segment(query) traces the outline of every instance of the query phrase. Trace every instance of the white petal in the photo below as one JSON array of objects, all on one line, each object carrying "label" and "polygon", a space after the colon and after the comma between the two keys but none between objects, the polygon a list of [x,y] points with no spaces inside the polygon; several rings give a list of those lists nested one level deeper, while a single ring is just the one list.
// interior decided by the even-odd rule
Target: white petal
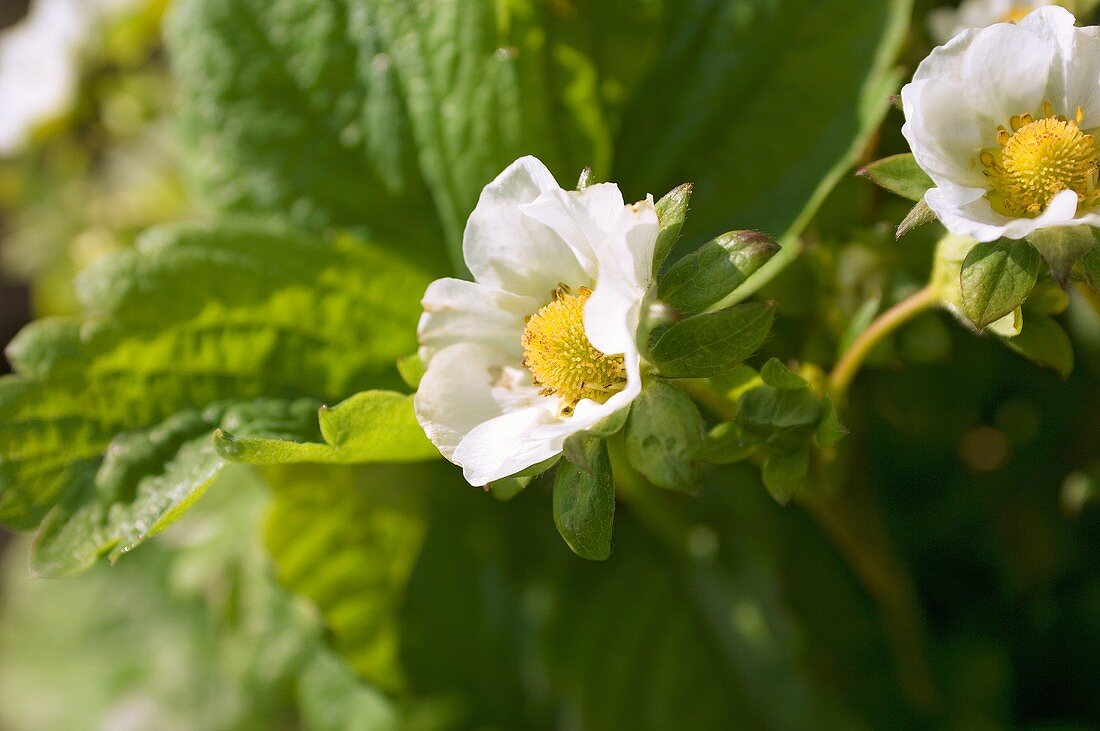
[{"label": "white petal", "polygon": [[949,182],[957,186],[972,187],[984,186],[987,182],[978,169],[978,160],[983,144],[983,131],[979,126],[979,115],[971,108],[966,94],[961,84],[954,81],[934,79],[923,79],[906,85],[901,91],[906,120],[901,129],[919,165],[939,185]]},{"label": "white petal", "polygon": [[518,359],[522,357],[521,338],[526,318],[538,310],[540,303],[533,298],[517,295],[474,282],[448,278],[435,281],[428,288],[422,300],[424,311],[418,326],[418,337],[421,345],[420,356],[425,365],[429,364],[432,356],[441,349],[460,342],[473,342],[492,346]]},{"label": "white petal", "polygon": [[616,232],[608,235],[601,244],[596,246],[599,274],[593,294],[585,305],[584,322],[586,334],[594,346],[603,352],[611,354],[632,352],[635,347],[641,306],[651,282],[654,247],[659,227],[656,213],[651,198],[623,209]]},{"label": "white petal", "polygon": [[1007,126],[1011,117],[1026,112],[1037,112],[1045,99],[1056,52],[1043,39],[1023,28],[1013,24],[996,24],[975,33],[971,44],[965,55],[964,76],[964,87],[972,107],[985,119],[990,141],[994,140],[998,123]]},{"label": "white petal", "polygon": [[1072,191],[1063,191],[1056,196],[1041,215],[1035,218],[1010,218],[993,210],[983,191],[970,189],[976,197],[971,202],[938,188],[929,191],[926,195],[926,200],[943,225],[953,234],[969,236],[981,242],[993,241],[1000,238],[1023,239],[1037,229],[1062,225],[1075,225],[1082,222],[1074,218],[1077,206],[1077,194]]},{"label": "white petal", "polygon": [[1100,27],[1076,28],[1074,16],[1062,7],[1048,7],[1030,14],[1018,25],[1045,41],[1053,51],[1055,59],[1053,65],[1046,98],[1052,102],[1056,112],[1072,118],[1078,106],[1084,110],[1086,118],[1085,127],[1100,127]]},{"label": "white petal", "polygon": [[556,403],[551,399],[542,399],[547,404],[505,414],[481,424],[470,430],[453,454],[453,461],[462,465],[465,479],[472,485],[480,486],[514,474],[561,453],[566,438],[572,434],[589,428],[628,405],[637,397],[641,387],[638,359],[635,352],[633,358],[627,358],[628,382],[626,388],[602,404],[589,400],[580,401],[572,417],[558,417]]},{"label": "white petal", "polygon": [[543,164],[534,157],[524,157],[514,162],[483,190],[477,205],[471,214],[464,233],[463,252],[466,264],[477,281],[490,286],[519,294],[546,298],[559,282],[582,278],[585,273],[569,246],[549,228],[523,213],[522,207],[532,202],[544,193],[560,189],[553,177]]},{"label": "white petal", "polygon": [[526,379],[527,375],[515,361],[500,351],[481,344],[463,343],[444,348],[434,355],[414,397],[414,407],[418,421],[430,440],[446,458],[452,460],[456,448],[465,436],[478,425],[510,411],[521,410],[546,401]]}]

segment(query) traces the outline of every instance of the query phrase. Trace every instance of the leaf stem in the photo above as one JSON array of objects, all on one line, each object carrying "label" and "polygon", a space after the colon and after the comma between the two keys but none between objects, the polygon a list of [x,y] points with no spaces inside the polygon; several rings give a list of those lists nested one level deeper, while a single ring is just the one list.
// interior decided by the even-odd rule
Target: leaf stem
[{"label": "leaf stem", "polygon": [[882,313],[851,344],[835,366],[829,378],[829,392],[833,397],[838,399],[844,395],[867,357],[884,338],[911,319],[935,305],[937,297],[934,289],[930,284],[921,289]]}]

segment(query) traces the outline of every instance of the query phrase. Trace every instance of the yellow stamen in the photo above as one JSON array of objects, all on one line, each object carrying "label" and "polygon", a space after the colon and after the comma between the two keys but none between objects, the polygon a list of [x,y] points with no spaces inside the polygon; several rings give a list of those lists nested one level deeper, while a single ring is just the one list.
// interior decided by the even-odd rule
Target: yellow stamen
[{"label": "yellow stamen", "polygon": [[1019,21],[1026,17],[1031,12],[1036,8],[1032,7],[1022,7],[1011,10],[1003,16],[999,22],[1007,22],[1014,23]]},{"label": "yellow stamen", "polygon": [[585,333],[583,323],[584,306],[591,293],[590,289],[581,286],[574,294],[567,286],[561,285],[553,293],[553,300],[529,318],[521,338],[524,351],[524,364],[530,371],[536,385],[542,387],[541,395],[557,395],[561,400],[560,415],[570,416],[581,399],[588,399],[602,403],[625,386],[626,378],[623,355],[606,355],[593,346]]},{"label": "yellow stamen", "polygon": [[1085,115],[1081,107],[1076,108],[1073,120],[1054,115],[1051,102],[1043,102],[1044,117],[1036,120],[1028,113],[1013,116],[1010,120],[1011,134],[1002,126],[998,127],[997,138],[1000,149],[986,149],[978,157],[992,188],[989,198],[994,207],[1007,215],[1035,217],[1042,213],[1058,193],[1068,189],[1078,193],[1079,206],[1094,206],[1100,201],[1097,182],[1100,154],[1095,137],[1081,130]]}]

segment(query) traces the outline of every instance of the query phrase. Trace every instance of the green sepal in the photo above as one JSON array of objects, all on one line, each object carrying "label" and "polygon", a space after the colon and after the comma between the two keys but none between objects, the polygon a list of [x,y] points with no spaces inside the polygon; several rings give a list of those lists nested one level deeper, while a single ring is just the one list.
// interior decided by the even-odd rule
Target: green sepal
[{"label": "green sepal", "polygon": [[795,451],[787,453],[777,453],[770,456],[763,465],[762,475],[765,486],[772,497],[781,505],[785,506],[796,493],[808,473],[809,463],[809,451],[805,446]]},{"label": "green sepal", "polygon": [[920,167],[911,153],[905,153],[884,158],[874,162],[859,170],[857,174],[902,197],[918,202],[922,200],[926,192],[934,186],[934,182]]},{"label": "green sepal", "polygon": [[504,501],[511,500],[526,488],[534,478],[532,477],[508,477],[491,483],[486,487],[490,493],[499,500]]},{"label": "green sepal", "polygon": [[596,181],[591,166],[585,166],[579,175],[576,190],[581,191],[591,185]]},{"label": "green sepal", "polygon": [[1095,291],[1100,292],[1100,248],[1094,248],[1085,253],[1079,260],[1080,267],[1087,283]]},{"label": "green sepal", "polygon": [[754,353],[766,339],[775,315],[774,303],[753,302],[739,305],[715,312],[695,315],[677,322],[660,332],[649,348],[648,357],[662,376],[670,378],[688,378],[717,376],[730,371]]},{"label": "green sepal", "polygon": [[841,422],[834,403],[830,397],[826,396],[823,400],[823,412],[814,434],[814,439],[822,449],[831,449],[850,432]]},{"label": "green sepal", "polygon": [[565,542],[576,555],[591,560],[605,560],[610,556],[615,506],[615,494],[610,462],[604,441],[596,437],[583,437],[579,449],[583,456],[581,466],[566,459],[557,470],[553,490],[553,511],[554,523]]},{"label": "green sepal", "polygon": [[694,402],[681,390],[667,383],[655,379],[646,383],[634,403],[625,427],[626,454],[631,466],[655,485],[667,489],[693,494],[697,492],[701,465],[700,456],[704,442],[702,418]]},{"label": "green sepal", "polygon": [[1057,282],[1065,288],[1074,264],[1085,254],[1095,249],[1097,244],[1093,227],[1083,225],[1077,226],[1053,227],[1036,230],[1027,236],[1027,240],[1039,252],[1049,265],[1051,274]]},{"label": "green sepal", "polygon": [[963,262],[960,277],[961,304],[964,312],[976,327],[980,330],[1012,312],[1026,300],[1035,286],[1040,266],[1040,257],[1035,248],[1026,243],[1002,239],[997,241],[976,244],[967,254]]},{"label": "green sepal", "polygon": [[937,216],[927,203],[926,201],[922,199],[916,203],[896,229],[895,238],[899,239],[906,235],[913,230],[921,226],[936,220]]},{"label": "green sepal", "polygon": [[658,286],[658,298],[683,314],[694,314],[726,298],[780,250],[780,245],[767,235],[754,231],[734,231],[720,235],[674,263],[660,280]]},{"label": "green sepal", "polygon": [[699,457],[704,461],[711,464],[731,464],[744,460],[753,454],[756,449],[754,445],[745,441],[740,429],[735,422],[724,422],[713,427],[707,435]]},{"label": "green sepal", "polygon": [[659,230],[654,249],[652,272],[655,277],[664,262],[673,249],[678,239],[685,219],[693,188],[692,183],[684,183],[669,192],[659,200],[655,205],[659,223]]},{"label": "green sepal", "polygon": [[798,390],[808,388],[809,383],[793,372],[779,360],[771,357],[760,370],[760,376],[765,384],[781,390]]},{"label": "green sepal", "polygon": [[1040,365],[1052,368],[1064,379],[1068,378],[1074,368],[1074,353],[1070,338],[1060,324],[1048,315],[1029,309],[1024,319],[1023,327],[1017,335],[1002,340],[1010,349]]},{"label": "green sepal", "polygon": [[620,431],[626,424],[630,409],[624,408],[607,417],[589,429],[575,433],[566,438],[563,447],[563,454],[570,462],[583,467],[586,453],[585,445],[590,438],[606,438]]}]

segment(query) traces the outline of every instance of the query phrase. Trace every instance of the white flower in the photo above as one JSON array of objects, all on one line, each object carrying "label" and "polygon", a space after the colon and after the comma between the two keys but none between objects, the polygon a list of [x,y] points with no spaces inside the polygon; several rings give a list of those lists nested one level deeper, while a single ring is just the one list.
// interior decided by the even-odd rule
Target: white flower
[{"label": "white flower", "polygon": [[35,0],[25,19],[0,34],[0,156],[15,153],[28,142],[35,128],[67,113],[75,99],[79,74],[80,53],[104,23],[142,0]]},{"label": "white flower", "polygon": [[589,428],[630,404],[641,389],[640,358],[636,343],[641,308],[650,286],[658,219],[651,199],[627,206],[616,184],[596,184],[579,191],[563,191],[540,160],[527,156],[516,161],[484,189],[465,229],[462,253],[476,282],[448,278],[432,282],[423,299],[424,313],[419,324],[420,356],[427,368],[415,398],[416,417],[430,439],[447,459],[462,467],[467,482],[480,486],[516,473],[560,454],[567,436]]},{"label": "white flower", "polygon": [[1100,190],[1097,185],[1098,149],[1094,132],[1100,125],[1100,28],[1075,28],[1073,16],[1060,6],[1038,9],[1016,24],[1003,23],[961,33],[924,60],[901,93],[906,121],[902,130],[917,161],[935,183],[924,199],[950,232],[988,242],[999,238],[1022,239],[1041,228],[1100,224]]},{"label": "white flower", "polygon": [[1000,22],[1012,22],[1019,21],[1036,8],[1053,4],[1053,0],[965,0],[956,8],[938,8],[929,12],[927,16],[928,29],[934,41],[943,44],[962,31],[974,28],[982,28]]}]

